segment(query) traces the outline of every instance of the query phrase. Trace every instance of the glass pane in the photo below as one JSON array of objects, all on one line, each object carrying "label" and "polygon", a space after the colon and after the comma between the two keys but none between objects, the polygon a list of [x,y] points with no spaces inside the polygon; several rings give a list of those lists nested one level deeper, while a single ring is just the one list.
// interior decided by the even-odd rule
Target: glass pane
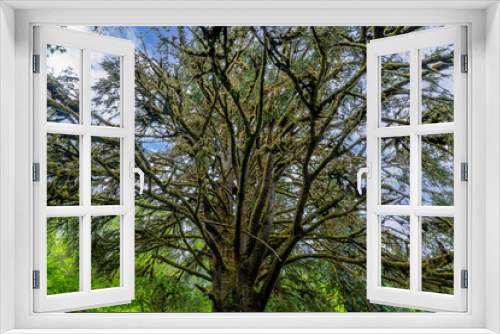
[{"label": "glass pane", "polygon": [[120,287],[120,216],[98,216],[92,218],[91,225],[92,237],[91,241],[92,245],[91,252],[91,269],[92,273],[91,286],[92,290],[115,287]]},{"label": "glass pane", "polygon": [[409,51],[400,53],[381,56],[381,126],[392,126],[409,125],[410,119],[410,55]]},{"label": "glass pane", "polygon": [[75,124],[79,124],[80,104],[81,61],[82,51],[83,50],[52,45],[47,45],[47,121],[51,122]]},{"label": "glass pane", "polygon": [[422,217],[422,291],[449,294],[453,294],[454,288],[454,256],[454,219],[446,217]]},{"label": "glass pane", "polygon": [[454,134],[438,134],[436,135],[426,135],[422,136],[422,148],[421,152],[422,160],[422,205],[445,206],[454,206],[454,200]]},{"label": "glass pane", "polygon": [[120,205],[120,138],[98,137],[92,137],[91,143],[92,157],[92,167],[91,182],[92,192],[91,205]]},{"label": "glass pane", "polygon": [[454,45],[443,46],[430,48],[421,50],[422,68],[422,124],[449,122],[453,122],[454,116]]},{"label": "glass pane", "polygon": [[409,216],[397,216],[381,215],[381,259],[382,271],[381,286],[408,289],[410,288],[410,220]]},{"label": "glass pane", "polygon": [[120,61],[121,57],[97,52],[91,52],[91,90],[92,94],[91,103],[91,124],[102,126],[120,126]]},{"label": "glass pane", "polygon": [[47,218],[47,295],[59,294],[80,291],[79,266],[79,241],[80,217],[71,217],[67,218]]},{"label": "glass pane", "polygon": [[47,206],[64,206],[79,205],[79,192],[80,186],[79,179],[80,175],[79,146],[79,136],[75,135],[47,134]]},{"label": "glass pane", "polygon": [[387,138],[381,138],[381,205],[410,205],[410,189],[409,185],[410,175],[410,141],[409,137],[391,137]]}]

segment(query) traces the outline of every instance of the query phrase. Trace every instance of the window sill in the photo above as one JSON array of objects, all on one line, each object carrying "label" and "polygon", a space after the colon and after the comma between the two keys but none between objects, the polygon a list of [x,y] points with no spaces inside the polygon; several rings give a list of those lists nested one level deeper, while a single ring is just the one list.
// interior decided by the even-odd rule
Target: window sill
[{"label": "window sill", "polygon": [[15,329],[2,334],[234,334],[313,334],[377,334],[381,333],[388,334],[490,334],[496,333],[487,329],[204,329],[131,329],[127,330],[121,329],[110,329],[106,330],[94,329],[56,329],[52,330],[48,329]]}]

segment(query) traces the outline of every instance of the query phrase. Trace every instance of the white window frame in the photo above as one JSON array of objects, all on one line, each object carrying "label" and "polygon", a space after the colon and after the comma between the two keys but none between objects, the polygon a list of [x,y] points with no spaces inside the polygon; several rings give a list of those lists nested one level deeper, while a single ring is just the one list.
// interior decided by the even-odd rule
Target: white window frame
[{"label": "white window frame", "polygon": [[[12,51],[3,47],[14,45],[8,34],[15,30],[15,100],[5,95],[14,91],[5,77],[0,78],[1,112],[2,121],[15,122],[15,150],[5,136],[11,133],[0,122],[0,206],[1,232],[0,264],[2,271],[0,282],[2,300],[0,304],[1,330],[16,329],[12,333],[43,333],[39,329],[61,329],[59,333],[77,333],[76,329],[88,329],[87,333],[123,332],[130,328],[158,329],[158,333],[193,332],[248,332],[251,327],[254,332],[294,332],[283,328],[303,328],[295,332],[340,333],[350,327],[349,333],[416,333],[410,328],[419,328],[421,333],[494,333],[500,331],[498,316],[500,308],[499,253],[500,233],[498,222],[500,218],[500,177],[498,168],[500,161],[499,109],[500,71],[500,13],[497,2],[412,2],[405,10],[402,2],[335,2],[329,3],[303,2],[263,4],[242,3],[229,6],[213,2],[194,8],[192,4],[169,3],[161,4],[145,1],[139,5],[131,2],[81,1],[74,4],[47,1],[25,2],[12,1],[0,4],[0,18],[1,68],[12,75]],[[32,148],[32,77],[30,72],[32,36],[32,26],[38,24],[94,25],[202,25],[206,24],[229,25],[395,25],[403,23],[411,25],[464,24],[468,26],[470,46],[469,107],[468,131],[471,135],[468,143],[470,155],[469,222],[468,262],[470,285],[468,291],[469,311],[465,313],[406,314],[140,314],[34,314],[31,285],[32,253],[32,184],[30,180]],[[15,213],[8,212],[9,193],[4,185],[15,187]],[[15,11],[15,25],[12,19],[13,11],[9,5],[33,9]],[[15,169],[15,182],[10,181],[6,173]],[[143,10],[122,9],[126,6],[151,7]],[[484,258],[487,250],[491,258],[487,267]],[[15,117],[8,113],[5,109],[15,107]],[[5,161],[15,156],[15,165]],[[10,239],[15,233],[15,247]],[[189,332],[175,329],[198,329]],[[491,65],[485,72],[485,61]],[[448,8],[460,5],[461,9]],[[129,330],[128,333],[145,332]],[[96,7],[108,7],[107,11]],[[60,10],[42,10],[49,8]]]},{"label": "white window frame", "polygon": [[[34,30],[34,52],[39,55],[39,72],[33,75],[34,93],[34,162],[39,164],[39,181],[33,184],[34,199],[34,259],[34,269],[39,271],[39,288],[34,290],[34,312],[74,311],[96,307],[130,303],[135,293],[135,212],[133,171],[135,158],[135,99],[134,95],[135,77],[135,47],[131,41],[54,27],[36,26]],[[80,101],[79,124],[70,124],[47,122],[47,44],[73,48],[80,51]],[[75,292],[51,295],[47,295],[47,219],[54,217],[79,217],[79,291]],[[47,206],[47,134],[60,134],[78,136],[80,156],[79,158],[80,202],[78,206]],[[120,110],[119,115],[120,123],[118,127],[95,126],[91,125],[91,62],[92,52],[118,56],[120,60]],[[119,216],[120,252],[119,274],[120,286],[111,288],[91,290],[91,220],[97,216]],[[120,177],[120,205],[91,205],[91,141],[93,137],[111,137],[120,139],[119,151]]]},{"label": "white window frame", "polygon": [[[461,288],[461,270],[467,270],[467,238],[466,234],[467,222],[467,182],[461,180],[461,163],[467,163],[467,129],[466,125],[467,105],[467,73],[461,72],[461,55],[467,55],[466,27],[462,26],[449,26],[403,35],[377,39],[367,45],[367,161],[371,176],[367,180],[367,298],[374,303],[415,308],[425,310],[443,310],[463,312],[467,309],[466,301],[467,291]],[[454,121],[449,123],[421,124],[422,85],[421,80],[421,50],[426,48],[453,44],[455,62],[453,71],[454,101]],[[426,216],[454,217],[453,239],[454,243],[454,294],[449,295],[421,291],[422,237],[421,219]],[[454,206],[422,206],[421,135],[453,133],[454,143]],[[382,112],[381,101],[381,56],[409,52],[410,78],[410,103],[409,110],[410,124],[406,126],[385,127],[381,123]],[[382,215],[401,215],[409,217],[409,239],[410,289],[387,288],[381,285],[382,264],[381,251],[381,219]],[[402,136],[409,138],[410,152],[409,166],[410,176],[409,189],[410,205],[381,205],[381,139]]]}]

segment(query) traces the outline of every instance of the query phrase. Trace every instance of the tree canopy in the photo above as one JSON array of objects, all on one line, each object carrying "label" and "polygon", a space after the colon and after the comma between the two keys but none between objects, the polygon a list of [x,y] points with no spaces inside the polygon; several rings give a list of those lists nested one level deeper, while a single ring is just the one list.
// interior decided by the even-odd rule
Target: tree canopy
[{"label": "tree canopy", "polygon": [[[152,27],[136,31],[136,163],[146,174],[145,194],[136,196],[136,274],[137,298],[131,305],[106,308],[98,311],[179,311],[252,312],[394,311],[403,309],[371,304],[366,297],[366,196],[356,194],[356,172],[366,164],[366,44],[373,39],[403,34],[423,29],[419,27],[198,27]],[[427,216],[423,222],[423,290],[453,294],[453,219]],[[444,47],[427,50],[422,60],[424,89],[422,98],[424,123],[453,121],[453,91],[448,87],[454,54]],[[72,136],[48,135],[48,205],[75,205],[78,201],[78,144]],[[453,205],[452,171],[453,135],[435,135],[422,137],[424,199],[430,205]],[[406,216],[382,217],[382,281],[385,286],[409,288],[409,222]],[[381,60],[383,124],[388,127],[409,124],[409,65],[404,55],[390,55]],[[119,204],[119,139],[92,138],[92,202],[97,205]],[[409,137],[386,138],[382,143],[383,204],[408,204],[409,195]],[[92,223],[92,268],[99,288],[115,284],[119,270],[119,231],[113,223],[117,217],[100,217]],[[105,56],[100,65],[105,75],[93,83],[93,116],[100,125],[111,126],[118,113],[119,59]],[[58,76],[48,75],[48,121],[78,122],[79,95],[74,72],[69,69]],[[48,238],[55,257],[78,251],[67,246],[68,231],[55,220]],[[111,28],[95,27],[96,33],[111,34]]]}]

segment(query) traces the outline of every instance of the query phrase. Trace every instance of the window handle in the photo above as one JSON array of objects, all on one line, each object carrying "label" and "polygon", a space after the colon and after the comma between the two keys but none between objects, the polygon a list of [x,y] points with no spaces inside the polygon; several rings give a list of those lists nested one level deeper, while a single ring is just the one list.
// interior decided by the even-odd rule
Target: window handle
[{"label": "window handle", "polygon": [[371,162],[367,162],[367,167],[363,168],[360,169],[357,173],[357,189],[359,194],[362,195],[362,191],[361,184],[362,174],[366,173],[367,177],[367,178],[371,178]]},{"label": "window handle", "polygon": [[139,174],[140,180],[140,187],[139,194],[143,194],[144,186],[144,172],[139,168],[135,168],[134,166],[134,162],[130,162],[129,168],[130,174],[130,178],[134,179],[135,175],[135,174]]}]

